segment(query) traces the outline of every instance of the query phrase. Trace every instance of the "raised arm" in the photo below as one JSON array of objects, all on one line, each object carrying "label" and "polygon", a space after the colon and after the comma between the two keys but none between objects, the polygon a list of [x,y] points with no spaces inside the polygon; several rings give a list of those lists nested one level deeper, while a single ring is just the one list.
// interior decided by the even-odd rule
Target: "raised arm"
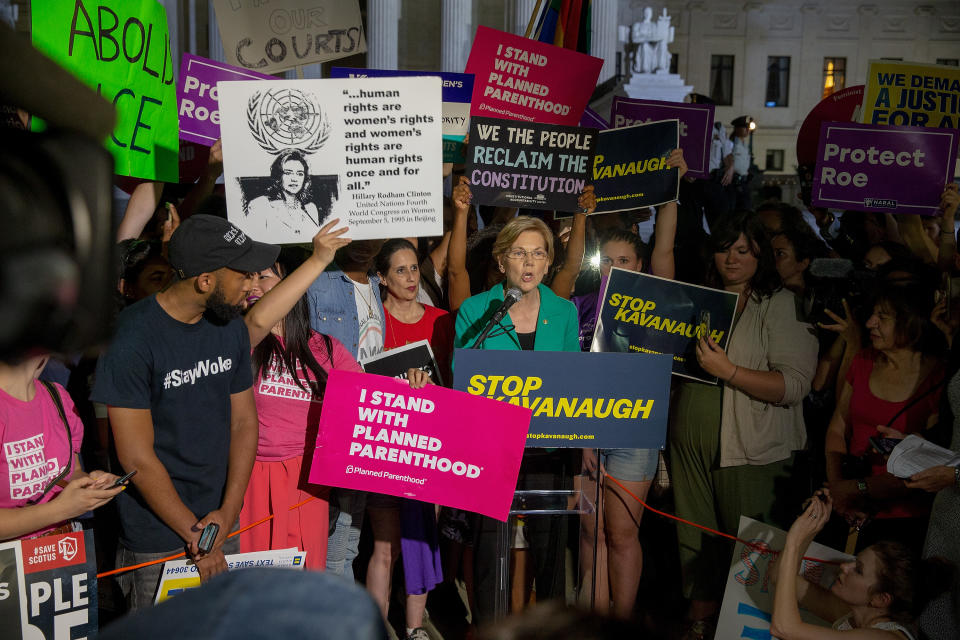
[{"label": "raised arm", "polygon": [[[852,631],[837,631],[804,622],[800,616],[797,586],[800,581],[796,578],[803,556],[816,534],[823,528],[830,517],[831,507],[829,492],[818,492],[804,512],[796,520],[788,532],[783,552],[777,562],[777,577],[770,631],[773,636],[782,640],[864,640],[894,638],[889,632],[872,629],[860,629]],[[836,598],[816,588],[805,590],[804,605],[816,615],[826,620],[835,620],[849,612],[849,608]]]},{"label": "raised arm", "polygon": [[564,263],[555,275],[551,284],[551,290],[558,296],[564,299],[569,299],[575,283],[581,269],[585,249],[586,219],[596,208],[596,201],[593,185],[587,185],[579,198],[580,211],[574,213],[570,235],[567,243]]},{"label": "raised arm", "polygon": [[129,239],[138,238],[152,217],[162,195],[163,182],[143,182],[136,186],[132,193],[117,231],[117,242]]},{"label": "raised arm", "polygon": [[470,297],[470,281],[466,266],[467,220],[472,210],[471,205],[472,196],[469,186],[469,180],[464,176],[460,176],[452,191],[451,198],[454,208],[454,218],[448,247],[447,264],[448,294],[450,311],[454,312],[459,308],[463,301]]},{"label": "raised arm", "polygon": [[210,149],[207,164],[203,173],[181,202],[180,210],[184,218],[194,213],[198,205],[205,198],[213,193],[217,180],[223,172],[223,164],[222,141],[218,138]]},{"label": "raised arm", "polygon": [[[677,201],[675,200],[659,206],[655,222],[654,239],[654,245],[651,256],[651,270],[652,274],[660,277],[672,279],[675,277],[675,268],[674,249],[677,226]],[[682,180],[687,171],[687,166],[681,149],[674,149],[668,157],[668,166],[678,168],[678,177]]]},{"label": "raised arm", "polygon": [[282,280],[253,305],[244,318],[249,333],[251,346],[254,347],[267,336],[273,327],[284,318],[311,285],[323,272],[333,259],[337,250],[350,243],[350,239],[342,237],[348,228],[332,229],[340,220],[335,218],[319,230],[313,239],[313,253],[303,264]]},{"label": "raised arm", "polygon": [[954,270],[954,259],[956,255],[955,217],[960,199],[960,192],[956,183],[949,183],[945,188],[941,196],[940,207],[942,211],[941,224],[938,252],[938,266],[940,270],[948,273]]}]

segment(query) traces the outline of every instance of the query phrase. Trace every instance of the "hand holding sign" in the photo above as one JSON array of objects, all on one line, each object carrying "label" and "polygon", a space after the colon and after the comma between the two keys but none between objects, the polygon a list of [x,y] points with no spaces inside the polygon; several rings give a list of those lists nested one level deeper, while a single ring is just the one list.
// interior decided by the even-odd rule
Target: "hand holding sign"
[{"label": "hand holding sign", "polygon": [[461,211],[465,211],[471,206],[472,198],[472,193],[469,186],[470,183],[466,176],[459,176],[458,183],[452,190],[451,199],[456,210]]},{"label": "hand holding sign", "polygon": [[596,198],[593,185],[586,185],[578,200],[578,204],[581,212],[588,215],[594,212],[596,208]]},{"label": "hand holding sign", "polygon": [[688,173],[688,166],[683,155],[683,150],[678,148],[671,151],[667,159],[667,168],[678,168],[678,178],[682,179]]}]

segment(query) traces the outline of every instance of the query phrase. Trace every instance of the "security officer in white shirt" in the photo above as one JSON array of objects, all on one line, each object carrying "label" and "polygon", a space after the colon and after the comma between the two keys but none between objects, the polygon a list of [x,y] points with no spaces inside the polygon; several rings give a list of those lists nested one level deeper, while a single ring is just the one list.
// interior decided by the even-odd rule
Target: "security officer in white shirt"
[{"label": "security officer in white shirt", "polygon": [[749,210],[751,205],[748,184],[751,177],[750,170],[752,159],[748,142],[750,117],[740,116],[731,122],[734,130],[730,137],[732,148],[729,164],[727,164],[721,183],[728,192],[728,197],[731,203],[731,211]]}]

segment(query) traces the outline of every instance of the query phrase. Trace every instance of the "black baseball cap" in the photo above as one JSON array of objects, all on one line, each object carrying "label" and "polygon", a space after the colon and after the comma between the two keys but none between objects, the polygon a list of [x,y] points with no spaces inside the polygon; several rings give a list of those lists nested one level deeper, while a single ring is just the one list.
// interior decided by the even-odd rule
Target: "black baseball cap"
[{"label": "black baseball cap", "polygon": [[203,214],[195,214],[180,224],[171,237],[168,249],[169,261],[181,279],[192,277],[226,267],[239,271],[250,273],[258,272],[273,265],[277,259],[280,247],[255,241],[234,225],[222,218]]}]

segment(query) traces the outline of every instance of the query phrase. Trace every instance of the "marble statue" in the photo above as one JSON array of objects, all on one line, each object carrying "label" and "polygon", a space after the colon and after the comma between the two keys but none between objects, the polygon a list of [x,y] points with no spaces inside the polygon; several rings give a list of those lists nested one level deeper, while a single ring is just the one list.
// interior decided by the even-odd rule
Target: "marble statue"
[{"label": "marble statue", "polygon": [[668,73],[670,66],[670,53],[667,46],[674,41],[674,28],[670,26],[670,18],[665,7],[654,23],[652,8],[646,7],[643,11],[643,20],[633,23],[630,32],[630,43],[633,49],[631,69],[634,74]]}]

